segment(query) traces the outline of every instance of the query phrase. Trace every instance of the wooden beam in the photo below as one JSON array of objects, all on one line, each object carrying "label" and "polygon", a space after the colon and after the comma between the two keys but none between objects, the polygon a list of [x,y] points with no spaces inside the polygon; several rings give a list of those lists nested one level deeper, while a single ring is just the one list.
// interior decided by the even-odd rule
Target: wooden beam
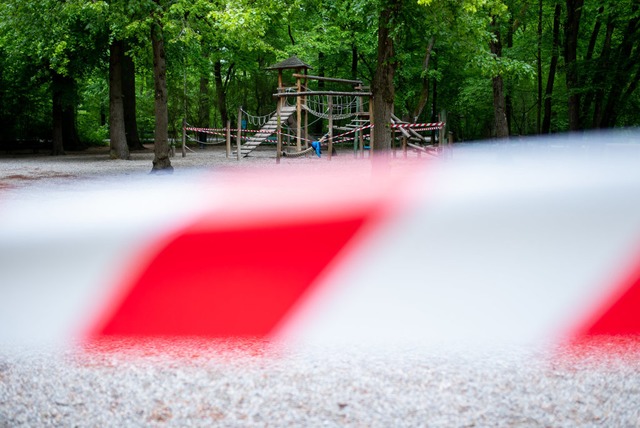
[{"label": "wooden beam", "polygon": [[183,122],[182,123],[183,127],[182,144],[182,157],[186,157],[186,127],[187,121],[186,123],[186,118],[183,118]]},{"label": "wooden beam", "polygon": [[276,164],[280,164],[281,153],[282,147],[281,121],[281,115],[282,101],[284,100],[279,99],[277,105],[277,113],[276,111],[277,119],[277,145]]},{"label": "wooden beam", "polygon": [[[302,130],[302,103],[303,99],[301,97],[297,97],[296,108],[297,122],[296,120],[297,130],[296,128],[297,134],[297,139],[296,143],[297,147],[297,152],[299,152],[303,149],[301,144],[302,138],[301,134]],[[302,84],[301,79],[304,75],[297,75],[302,77],[296,77],[297,87],[297,91],[301,92],[302,88]]]},{"label": "wooden beam", "polygon": [[331,160],[333,148],[333,113],[332,115],[333,107],[333,97],[329,95],[328,100],[328,133],[329,137],[328,146],[328,160]]},{"label": "wooden beam", "polygon": [[229,158],[231,155],[231,128],[230,121],[228,118],[226,125],[226,158]]},{"label": "wooden beam", "polygon": [[242,107],[241,105],[238,109],[237,128],[236,142],[237,148],[237,160],[240,161],[242,156],[241,151],[241,138],[242,116]]},{"label": "wooden beam", "polygon": [[362,85],[362,82],[359,80],[353,80],[337,78],[332,78],[319,76],[307,75],[297,74],[297,73],[292,76],[297,78],[299,77],[314,80],[331,82],[348,84],[355,85]]},{"label": "wooden beam", "polygon": [[303,92],[286,92],[273,94],[273,97],[287,97],[310,96],[314,95],[331,96],[347,96],[368,97],[372,96],[372,92],[351,92],[329,91],[307,91]]}]

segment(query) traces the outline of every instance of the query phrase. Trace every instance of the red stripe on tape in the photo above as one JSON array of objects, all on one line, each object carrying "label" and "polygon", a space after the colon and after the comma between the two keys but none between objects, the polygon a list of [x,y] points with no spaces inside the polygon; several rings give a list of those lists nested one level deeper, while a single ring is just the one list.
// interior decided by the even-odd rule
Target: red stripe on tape
[{"label": "red stripe on tape", "polygon": [[297,301],[368,220],[367,212],[357,211],[337,218],[315,218],[307,222],[247,226],[231,228],[217,227],[207,218],[185,229],[160,248],[141,274],[125,287],[125,297],[107,306],[107,320],[96,329],[93,336],[162,336],[263,337],[268,335]]},{"label": "red stripe on tape", "polygon": [[640,336],[640,263],[636,263],[630,274],[620,284],[612,290],[611,294],[602,300],[599,307],[577,332],[574,340],[578,342],[596,336]]}]

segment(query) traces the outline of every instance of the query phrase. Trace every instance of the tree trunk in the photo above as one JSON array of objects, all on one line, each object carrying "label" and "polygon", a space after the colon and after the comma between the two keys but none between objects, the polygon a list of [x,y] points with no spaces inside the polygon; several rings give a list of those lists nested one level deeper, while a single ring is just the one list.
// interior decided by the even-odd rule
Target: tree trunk
[{"label": "tree trunk", "polygon": [[83,150],[89,146],[82,143],[78,135],[76,123],[76,85],[75,81],[72,77],[53,72],[52,77],[53,116],[54,138],[52,154],[57,155],[65,154],[64,150]]},{"label": "tree trunk", "polygon": [[53,129],[52,154],[53,156],[64,155],[63,132],[63,90],[64,86],[62,80],[63,80],[63,76],[53,71],[52,78],[52,115]]},{"label": "tree trunk", "polygon": [[543,97],[542,86],[543,82],[542,67],[542,46],[543,24],[543,0],[539,0],[538,5],[538,16],[537,39],[537,94],[538,99],[536,120],[537,134],[541,133],[542,125],[542,113]]},{"label": "tree trunk", "polygon": [[[637,62],[637,50],[635,56],[633,54],[639,28],[640,18],[637,17],[630,20],[625,30],[624,36],[619,48],[612,77],[613,79],[611,84],[600,127],[605,128],[609,128],[614,127],[621,104],[622,94],[635,76],[633,69]],[[637,11],[637,7],[632,8],[634,15]]]},{"label": "tree trunk", "polygon": [[568,92],[568,114],[569,130],[574,131],[581,129],[580,122],[580,104],[579,83],[579,77],[577,59],[577,54],[579,38],[579,27],[584,0],[566,0],[567,16],[565,26],[565,54],[566,76],[566,84]]},{"label": "tree trunk", "polygon": [[508,138],[509,134],[508,125],[506,117],[506,110],[503,86],[503,79],[500,75],[492,78],[493,93],[494,121],[496,137],[500,139]]},{"label": "tree trunk", "polygon": [[[438,122],[438,117],[436,112],[438,111],[438,81],[435,79],[433,79],[432,86],[431,109],[430,122]],[[440,132],[436,130],[431,130],[431,141],[435,143],[436,138],[439,133]],[[438,58],[437,56],[433,58],[433,68],[436,72],[438,69]]]},{"label": "tree trunk", "polygon": [[214,75],[216,91],[217,106],[220,113],[221,119],[221,123],[226,124],[228,120],[229,116],[227,106],[226,94],[226,90],[225,85],[222,78],[222,64],[220,58],[214,62]]},{"label": "tree trunk", "polygon": [[[63,129],[62,127],[64,146],[65,150],[78,151],[88,149],[88,144],[80,140],[77,129],[76,120],[76,108],[75,103],[63,103]],[[70,90],[75,91],[75,83],[72,83],[73,88]]]},{"label": "tree trunk", "polygon": [[422,80],[422,87],[420,97],[418,102],[413,112],[412,116],[411,121],[415,122],[422,113],[429,100],[429,79],[427,73],[429,70],[429,64],[431,56],[435,42],[435,38],[433,35],[430,39],[426,49],[425,58],[423,64],[423,70],[424,76]]},{"label": "tree trunk", "polygon": [[615,29],[615,24],[610,21],[607,25],[606,33],[594,80],[597,84],[597,87],[593,96],[594,98],[594,109],[592,123],[592,127],[596,128],[599,127],[602,121],[603,108],[603,104],[605,100],[605,82],[610,72],[609,65],[611,54],[611,49],[613,33]]},{"label": "tree trunk", "polygon": [[154,85],[155,89],[155,101],[154,105],[155,115],[154,150],[154,156],[152,172],[172,172],[173,168],[170,161],[169,154],[168,131],[168,117],[166,71],[166,58],[163,37],[163,30],[159,22],[153,22],[151,29],[151,36],[153,55]]},{"label": "tree trunk", "polygon": [[[636,71],[636,73],[627,87],[625,91],[620,99],[620,105],[625,106],[629,102],[629,98],[633,95],[637,88],[640,83],[640,66]],[[614,124],[617,118],[617,111],[614,120]]]},{"label": "tree trunk", "polygon": [[544,118],[542,124],[541,133],[546,134],[550,132],[552,109],[552,98],[553,90],[559,55],[560,41],[560,20],[562,8],[560,3],[556,3],[554,14],[553,31],[553,37],[552,56],[550,62],[549,73],[546,87],[544,101]]},{"label": "tree trunk", "polygon": [[[509,134],[508,124],[506,114],[506,105],[504,93],[504,84],[502,75],[497,75],[492,78],[493,96],[494,118],[495,133],[497,138],[501,139],[508,138]],[[495,28],[494,33],[496,37],[490,43],[490,52],[500,58],[502,54],[502,44],[499,30]],[[495,19],[494,17],[492,25],[496,25]]]},{"label": "tree trunk", "polygon": [[[582,129],[587,127],[587,118],[593,102],[595,89],[594,90],[594,85],[598,82],[596,74],[597,75],[597,70],[592,75],[590,80],[586,78],[582,79],[581,87],[587,85],[589,91],[584,91],[583,99],[581,109],[581,116],[580,120]],[[596,20],[590,39],[585,58],[588,70],[594,70],[596,68],[592,61],[595,48],[602,24],[601,16],[604,10],[602,5],[598,11],[598,17]]]},{"label": "tree trunk", "polygon": [[[319,66],[318,75],[321,77],[325,77],[325,54],[321,50],[318,54],[318,62]],[[314,122],[313,129],[313,133],[317,135],[323,135],[323,120],[319,120]],[[325,82],[323,80],[319,80],[317,84],[318,90],[320,91],[324,90],[325,86]]]},{"label": "tree trunk", "polygon": [[[505,113],[507,124],[507,136],[512,133],[513,125],[512,123],[514,118],[513,111],[513,101],[511,96],[512,88],[512,84],[508,79],[505,85],[503,77],[503,91],[506,85],[506,90],[504,94],[505,106]],[[516,25],[514,20],[513,15],[510,16],[507,31],[506,41],[507,43],[507,48],[513,48],[513,36],[514,30]],[[518,127],[518,133],[522,135],[523,130]]]},{"label": "tree trunk", "polygon": [[354,41],[352,45],[351,66],[351,78],[355,80],[358,79],[358,51],[357,46]]},{"label": "tree trunk", "polygon": [[62,93],[62,130],[64,150],[85,150],[89,146],[81,142],[77,131],[76,120],[77,86],[74,78],[70,76],[61,76],[59,82]]},{"label": "tree trunk", "polygon": [[135,65],[132,58],[128,53],[128,45],[125,40],[121,55],[122,69],[122,87],[124,118],[124,122],[126,138],[129,150],[143,150],[144,147],[139,137],[136,115],[137,115],[136,96]]},{"label": "tree trunk", "polygon": [[[209,128],[210,99],[209,98],[209,82],[208,73],[202,73],[200,78],[198,108],[198,127],[205,128]],[[203,144],[207,142],[207,133],[201,132],[198,135],[198,140]],[[226,120],[221,123],[226,124]]]},{"label": "tree trunk", "polygon": [[109,88],[110,110],[109,122],[110,140],[110,155],[112,159],[129,159],[130,156],[126,138],[124,116],[122,85],[122,57],[124,43],[119,40],[114,40],[110,47],[109,76]]},{"label": "tree trunk", "polygon": [[380,13],[378,27],[377,67],[373,82],[374,112],[374,126],[373,130],[374,144],[374,153],[378,155],[387,156],[391,148],[391,132],[390,123],[395,99],[394,76],[396,66],[393,43],[391,35],[392,28],[401,5],[401,0],[387,0]]}]

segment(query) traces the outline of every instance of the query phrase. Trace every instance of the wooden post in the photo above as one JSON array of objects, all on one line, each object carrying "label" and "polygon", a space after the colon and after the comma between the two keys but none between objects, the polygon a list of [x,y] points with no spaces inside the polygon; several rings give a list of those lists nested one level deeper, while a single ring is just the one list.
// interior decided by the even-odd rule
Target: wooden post
[{"label": "wooden post", "polygon": [[[304,128],[305,129],[304,134],[304,140],[305,138],[304,146],[306,150],[309,146],[308,118],[309,114],[307,109],[305,108],[304,114],[305,120],[304,118],[305,123]],[[304,96],[303,97],[303,104],[306,108],[307,99],[306,95]],[[308,81],[305,77],[304,86],[305,84],[305,92],[307,89],[308,85]],[[305,68],[304,74],[307,75],[307,71]]]},{"label": "wooden post", "polygon": [[183,123],[182,121],[183,126],[182,145],[182,157],[186,157],[186,118],[183,118]]},{"label": "wooden post", "polygon": [[[356,130],[354,133],[353,147],[354,151],[354,158],[357,158],[358,154],[358,141],[359,131]],[[356,97],[356,118],[359,118],[359,115],[357,113],[361,112],[360,111],[361,100],[360,97]],[[360,122],[359,121],[357,126],[361,126],[359,124]]]},{"label": "wooden post", "polygon": [[370,133],[370,157],[372,157],[374,150],[374,137],[373,126],[375,126],[374,113],[374,101],[373,97],[369,97],[369,105],[370,123],[372,126]]},{"label": "wooden post", "polygon": [[328,150],[328,160],[331,160],[333,147],[333,117],[332,113],[333,107],[333,96],[329,96],[328,99],[328,109],[329,113],[328,120],[328,131],[329,135]]},{"label": "wooden post", "polygon": [[240,161],[241,159],[241,141],[242,113],[242,106],[240,106],[238,110],[237,127],[237,135],[236,139],[237,147],[237,160]]},{"label": "wooden post", "polygon": [[276,128],[277,136],[277,148],[276,161],[278,165],[280,162],[282,146],[281,123],[281,106],[284,99],[284,98],[278,100],[277,107],[277,130]]},{"label": "wooden post", "polygon": [[[296,99],[297,126],[297,152],[300,152],[302,149],[301,139],[302,127],[302,96],[298,96]],[[299,77],[296,79],[297,87],[297,92],[301,92],[302,87],[301,83],[301,79]]]},{"label": "wooden post", "polygon": [[391,143],[391,147],[393,158],[397,157],[396,156],[396,132],[397,132],[396,128],[392,128],[392,133],[391,137],[392,137]]},{"label": "wooden post", "polygon": [[402,142],[403,152],[404,158],[406,158],[408,157],[407,144],[407,140],[406,136],[403,135]]},{"label": "wooden post", "polygon": [[[281,106],[285,99],[286,98],[278,98],[277,109],[277,144],[276,163],[279,164],[280,162],[282,146],[281,127]],[[282,93],[284,88],[283,87],[283,73],[282,69],[278,69],[278,93]]]},{"label": "wooden post", "polygon": [[[441,154],[442,153],[445,145],[445,128],[443,125],[443,127],[439,129],[438,142],[438,150]],[[442,109],[439,119],[440,122],[445,122],[446,124],[446,111]]]},{"label": "wooden post", "polygon": [[[364,158],[364,131],[363,129],[360,133],[359,138],[359,147],[360,153],[362,158]],[[359,98],[360,100],[360,104],[359,111],[363,112],[364,108],[363,104],[363,100],[360,96]]]},{"label": "wooden post", "polygon": [[354,153],[354,158],[357,158],[358,154],[358,144],[359,134],[361,131],[356,130],[354,133],[353,147]]},{"label": "wooden post", "polygon": [[[277,144],[276,163],[279,164],[280,162],[282,146],[281,127],[281,106],[285,99],[286,98],[279,98],[277,104]],[[283,73],[282,69],[278,69],[278,93],[284,92],[283,83]]]},{"label": "wooden post", "polygon": [[226,158],[229,158],[231,155],[231,141],[230,120],[227,120],[226,127]]}]

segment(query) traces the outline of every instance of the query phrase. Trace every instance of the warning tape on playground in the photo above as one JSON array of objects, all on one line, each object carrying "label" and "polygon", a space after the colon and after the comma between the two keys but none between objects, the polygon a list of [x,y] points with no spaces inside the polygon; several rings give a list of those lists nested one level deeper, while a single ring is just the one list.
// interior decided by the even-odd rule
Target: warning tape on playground
[{"label": "warning tape on playground", "polygon": [[[432,131],[442,129],[442,127],[429,127],[425,128],[410,128],[417,132],[430,131]],[[399,128],[402,129],[406,129],[404,128]],[[396,129],[398,129],[397,127]]]},{"label": "warning tape on playground", "polygon": [[[30,197],[4,197],[0,216],[0,346],[22,340],[64,342],[75,338],[156,337],[262,338],[327,347],[376,346],[383,350],[396,346],[431,347],[461,346],[465,353],[475,347],[540,346],[613,336],[640,339],[640,202],[640,172],[633,143],[638,133],[612,139],[597,135],[598,151],[584,145],[587,137],[580,135],[580,145],[559,136],[545,142],[567,150],[538,150],[532,143],[462,147],[463,156],[441,161],[403,163],[401,168],[372,170],[370,162],[350,158],[321,167],[297,167],[201,172],[175,176],[171,181],[150,177],[121,177],[126,186],[116,185],[58,189],[34,188]],[[44,254],[32,270],[29,254]],[[509,155],[509,162],[495,162],[496,155]]]},{"label": "warning tape on playground", "polygon": [[371,125],[367,125],[351,130],[350,130],[341,134],[337,135],[333,137],[334,140],[346,135],[368,129],[374,127],[374,125],[370,124]]},{"label": "warning tape on playground", "polygon": [[[202,128],[188,127],[183,129],[186,131],[201,132],[213,135],[223,136],[226,137],[226,129]],[[276,135],[287,136],[297,140],[298,137],[296,135],[290,134],[283,132],[272,131],[256,130],[250,130],[242,129],[241,132],[244,133],[269,133],[269,135]],[[237,129],[230,129],[229,132],[234,135],[230,135],[233,139],[237,138]],[[312,142],[316,140],[300,137],[301,141],[308,142]],[[241,136],[241,139],[247,139],[252,137],[246,136]]]},{"label": "warning tape on playground", "polygon": [[439,129],[443,128],[447,124],[443,122],[436,122],[434,123],[409,123],[391,124],[391,128],[428,128]]},{"label": "warning tape on playground", "polygon": [[[428,131],[441,129],[445,126],[445,122],[440,122],[436,123],[429,123],[407,124],[394,124],[390,126],[393,128],[411,128],[417,131]],[[354,129],[335,136],[333,137],[334,143],[337,142],[351,141],[356,137],[350,138],[340,138],[342,137],[356,132],[360,132],[367,129],[376,127],[371,124],[365,126]],[[364,138],[369,138],[369,136],[364,136]]]},{"label": "warning tape on playground", "polygon": [[[404,124],[392,124],[391,127],[396,129],[401,128],[410,128],[419,131],[428,131],[441,129],[445,126],[445,122],[437,122],[435,123],[426,123]],[[239,129],[213,128],[186,127],[185,130],[188,131],[208,133],[217,133],[222,132],[237,133]],[[335,140],[349,134],[362,131],[374,127],[375,125],[370,124],[343,133],[335,136],[332,138]],[[261,129],[240,129],[240,133],[253,133],[268,132]],[[277,134],[277,132],[273,130],[272,134]],[[282,133],[284,135],[288,135],[283,133]]]},{"label": "warning tape on playground", "polygon": [[[346,138],[334,139],[332,143],[337,144],[350,141],[353,141],[359,138],[357,137],[348,137],[350,138]],[[367,140],[370,139],[370,135],[363,135],[362,138]]]},{"label": "warning tape on playground", "polygon": [[[228,131],[232,133],[237,133],[238,129],[214,128],[203,128],[191,127],[187,127],[183,130],[187,131],[207,133],[213,133],[226,132]],[[243,129],[239,130],[244,133],[249,133],[256,132],[254,133],[265,132],[261,129]]]}]

